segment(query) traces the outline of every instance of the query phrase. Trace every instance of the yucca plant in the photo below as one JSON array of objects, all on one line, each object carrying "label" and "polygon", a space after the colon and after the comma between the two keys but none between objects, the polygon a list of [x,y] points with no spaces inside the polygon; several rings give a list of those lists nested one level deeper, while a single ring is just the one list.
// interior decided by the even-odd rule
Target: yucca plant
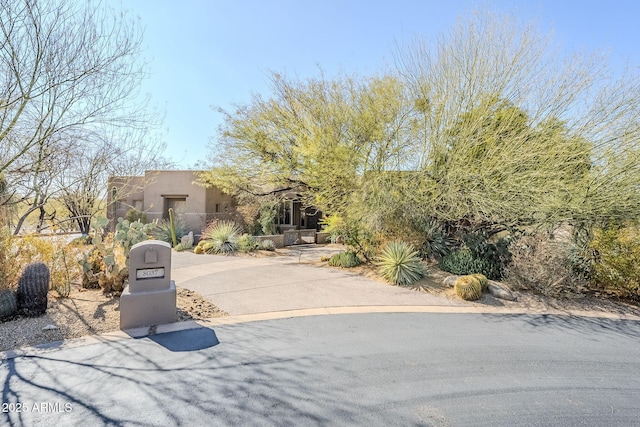
[{"label": "yucca plant", "polygon": [[175,231],[176,238],[179,238],[187,233],[185,231],[185,226],[180,218],[175,218],[173,226],[175,230],[172,232],[172,226],[170,221],[165,219],[158,221],[156,225],[150,232],[151,236],[158,240],[166,242],[173,246],[173,234]]},{"label": "yucca plant", "polygon": [[218,254],[220,253],[227,254],[235,252],[238,248],[238,239],[241,232],[240,228],[233,221],[221,221],[210,224],[204,232],[201,238],[207,242],[203,246],[204,251],[208,253]]},{"label": "yucca plant", "polygon": [[426,276],[427,271],[422,263],[418,253],[412,246],[404,242],[397,241],[387,244],[382,251],[377,261],[379,272],[386,280],[397,285],[409,285],[417,281]]}]

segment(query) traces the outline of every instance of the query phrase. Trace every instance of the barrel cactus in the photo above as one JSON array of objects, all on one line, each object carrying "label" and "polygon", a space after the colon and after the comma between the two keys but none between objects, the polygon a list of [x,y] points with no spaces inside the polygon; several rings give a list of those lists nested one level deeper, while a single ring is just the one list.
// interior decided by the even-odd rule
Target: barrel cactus
[{"label": "barrel cactus", "polygon": [[0,292],[0,319],[7,318],[15,314],[17,310],[17,300],[16,295],[14,291],[10,289],[2,289]]},{"label": "barrel cactus", "polygon": [[19,279],[17,292],[18,306],[21,312],[26,315],[32,317],[40,316],[45,313],[47,306],[47,294],[49,289],[50,273],[49,269],[44,263],[34,263],[27,266]]},{"label": "barrel cactus", "polygon": [[465,300],[476,300],[480,298],[482,293],[482,287],[479,281],[475,277],[469,276],[462,276],[455,281],[454,287],[456,294],[461,298]]},{"label": "barrel cactus", "polygon": [[471,276],[475,278],[480,282],[482,290],[483,291],[487,290],[488,286],[488,280],[486,276],[482,274],[471,274]]}]

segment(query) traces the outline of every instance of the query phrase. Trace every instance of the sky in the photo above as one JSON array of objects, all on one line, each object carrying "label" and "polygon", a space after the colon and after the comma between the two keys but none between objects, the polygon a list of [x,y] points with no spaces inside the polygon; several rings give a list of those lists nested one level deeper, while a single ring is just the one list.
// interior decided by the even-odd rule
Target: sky
[{"label": "sky", "polygon": [[523,20],[536,19],[542,31],[553,30],[555,43],[564,51],[609,51],[614,67],[622,68],[626,64],[636,70],[640,65],[640,27],[637,22],[640,11],[638,0],[513,0],[509,1],[429,0],[315,0],[126,0],[120,6],[139,19],[144,31],[143,52],[149,61],[149,75],[141,88],[164,113],[163,137],[167,146],[165,155],[181,169],[194,168],[197,161],[206,161],[210,145],[223,118],[214,108],[233,110],[234,106],[249,101],[253,93],[269,96],[268,77],[270,71],[302,79],[318,76],[320,68],[328,76],[342,72],[361,75],[373,74],[392,64],[395,47],[417,36],[432,40],[455,25],[458,18],[468,16],[474,9],[487,7],[496,12],[514,13]]}]

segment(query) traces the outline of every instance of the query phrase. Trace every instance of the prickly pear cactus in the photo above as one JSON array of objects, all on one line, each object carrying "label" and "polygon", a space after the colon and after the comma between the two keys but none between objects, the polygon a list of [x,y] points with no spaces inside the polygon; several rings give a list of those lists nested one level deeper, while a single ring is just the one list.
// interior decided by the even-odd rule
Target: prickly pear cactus
[{"label": "prickly pear cactus", "polygon": [[462,276],[455,281],[454,287],[456,294],[461,298],[465,300],[476,300],[480,298],[482,293],[482,288],[480,282],[475,278],[471,276]]},{"label": "prickly pear cactus", "polygon": [[9,289],[0,290],[0,319],[7,318],[15,314],[17,310],[17,301],[16,294],[13,290]]},{"label": "prickly pear cactus", "polygon": [[34,263],[27,266],[21,276],[18,283],[17,296],[19,310],[24,314],[31,317],[39,316],[45,313],[47,306],[47,294],[49,289],[50,273],[49,269],[44,263]]},{"label": "prickly pear cactus", "polygon": [[474,277],[475,278],[480,282],[482,291],[488,290],[487,289],[488,285],[488,281],[487,277],[482,274],[471,274],[470,276]]}]

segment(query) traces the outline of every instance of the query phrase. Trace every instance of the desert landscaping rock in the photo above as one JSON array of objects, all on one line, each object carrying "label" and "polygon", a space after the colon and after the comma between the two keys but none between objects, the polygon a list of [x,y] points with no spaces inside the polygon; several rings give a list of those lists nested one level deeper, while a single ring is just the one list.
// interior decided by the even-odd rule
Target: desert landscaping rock
[{"label": "desert landscaping rock", "polygon": [[497,298],[506,300],[511,301],[517,301],[517,297],[512,292],[507,289],[501,284],[495,281],[489,280],[487,289],[490,294]]}]

